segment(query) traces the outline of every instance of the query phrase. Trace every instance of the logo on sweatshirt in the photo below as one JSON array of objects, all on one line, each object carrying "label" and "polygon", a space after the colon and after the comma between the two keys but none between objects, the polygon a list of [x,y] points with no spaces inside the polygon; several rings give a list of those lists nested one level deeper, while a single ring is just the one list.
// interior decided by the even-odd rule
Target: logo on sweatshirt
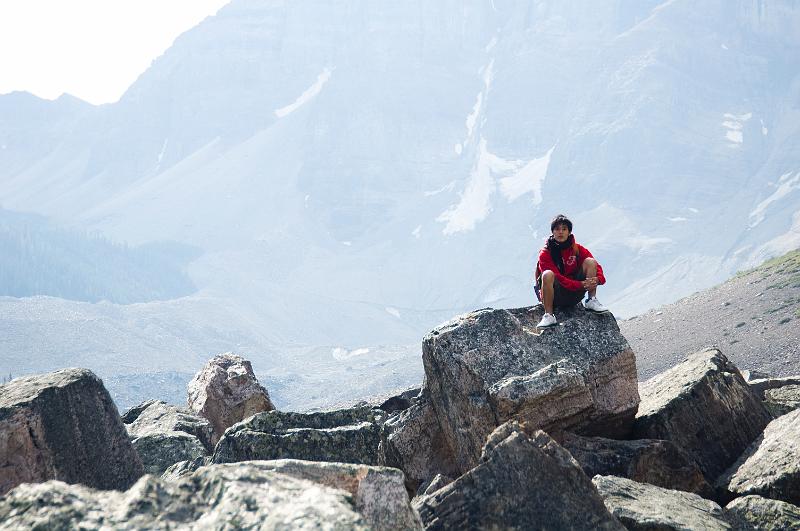
[{"label": "logo on sweatshirt", "polygon": [[572,255],[567,259],[566,264],[570,266],[575,265],[576,261],[576,257],[573,255]]}]

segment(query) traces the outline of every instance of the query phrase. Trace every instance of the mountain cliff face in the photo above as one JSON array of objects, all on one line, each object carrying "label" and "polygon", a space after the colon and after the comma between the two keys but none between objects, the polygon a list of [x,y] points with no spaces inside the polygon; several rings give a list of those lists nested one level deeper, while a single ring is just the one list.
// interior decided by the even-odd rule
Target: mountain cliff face
[{"label": "mountain cliff face", "polygon": [[[279,380],[313,369],[348,381],[363,370],[401,385],[418,379],[417,337],[450,315],[477,307],[530,304],[534,261],[553,214],[565,211],[575,222],[575,236],[596,254],[610,278],[600,297],[619,315],[632,315],[725,279],[734,271],[800,244],[800,77],[800,8],[790,1],[693,2],[525,2],[513,0],[377,3],[365,1],[234,1],[174,42],[115,104],[86,108],[71,101],[32,104],[26,112],[0,96],[0,201],[4,208],[35,212],[133,244],[166,240],[199,247],[204,252],[188,269],[198,293],[174,301],[115,307],[98,321],[95,306],[56,300],[0,300],[14,318],[0,321],[20,355],[8,369],[20,372],[58,367],[31,351],[81,353],[103,374],[134,371],[131,354],[155,370],[181,371],[200,357],[236,348]],[[65,314],[84,323],[76,337],[65,317],[41,333],[36,312]],[[140,318],[160,334],[145,341]]]}]

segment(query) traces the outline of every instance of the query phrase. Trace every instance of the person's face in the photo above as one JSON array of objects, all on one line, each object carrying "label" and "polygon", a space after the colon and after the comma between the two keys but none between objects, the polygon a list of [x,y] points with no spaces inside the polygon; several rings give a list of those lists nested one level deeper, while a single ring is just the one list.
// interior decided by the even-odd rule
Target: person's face
[{"label": "person's face", "polygon": [[554,228],[552,233],[554,237],[557,242],[562,243],[568,239],[570,232],[566,224],[559,224]]}]

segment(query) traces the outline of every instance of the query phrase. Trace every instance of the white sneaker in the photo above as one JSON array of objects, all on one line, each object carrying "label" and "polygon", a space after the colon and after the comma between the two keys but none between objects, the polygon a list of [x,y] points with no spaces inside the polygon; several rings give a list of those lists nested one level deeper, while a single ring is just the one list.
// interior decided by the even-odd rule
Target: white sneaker
[{"label": "white sneaker", "polygon": [[556,325],[557,321],[554,315],[549,313],[545,313],[540,321],[537,326],[537,328],[544,328]]},{"label": "white sneaker", "polygon": [[585,309],[594,312],[607,312],[608,310],[595,296],[583,302],[583,304]]}]

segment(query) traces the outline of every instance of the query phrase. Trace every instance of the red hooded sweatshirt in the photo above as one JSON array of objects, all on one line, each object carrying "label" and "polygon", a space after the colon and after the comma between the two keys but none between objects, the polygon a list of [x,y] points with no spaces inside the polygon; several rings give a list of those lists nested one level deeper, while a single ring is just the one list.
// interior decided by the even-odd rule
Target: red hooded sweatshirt
[{"label": "red hooded sweatshirt", "polygon": [[[561,274],[551,256],[550,252],[545,242],[545,247],[540,251],[538,261],[539,269],[543,272],[547,270],[551,270],[562,287],[572,291],[579,291],[584,290],[580,281],[573,278],[582,270],[582,266],[585,259],[593,256],[589,250],[579,244],[575,243],[573,247],[561,250],[564,265],[565,275]],[[598,285],[605,285],[605,279],[602,268],[598,262],[597,267],[597,275]],[[578,254],[577,261],[575,255],[576,249]]]}]

